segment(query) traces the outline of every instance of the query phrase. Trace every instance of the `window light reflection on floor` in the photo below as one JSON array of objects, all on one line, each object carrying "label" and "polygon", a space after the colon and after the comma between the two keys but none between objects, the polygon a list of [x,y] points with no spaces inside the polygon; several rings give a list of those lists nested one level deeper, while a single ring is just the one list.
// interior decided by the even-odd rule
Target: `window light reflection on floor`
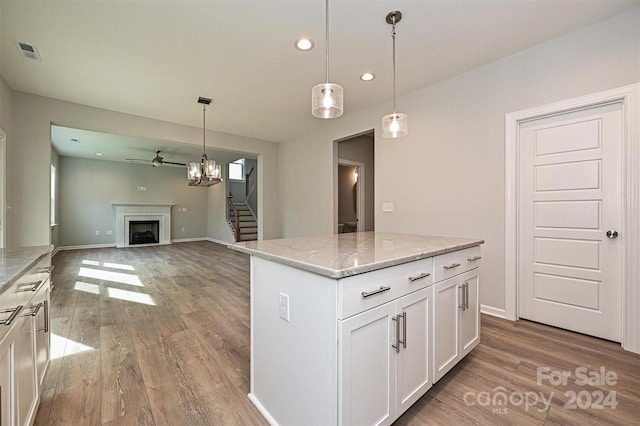
[{"label": "window light reflection on floor", "polygon": [[129,265],[113,263],[108,262],[104,262],[102,266],[109,268],[125,270],[132,271],[134,270],[133,266]]},{"label": "window light reflection on floor", "polygon": [[100,290],[99,285],[95,284],[88,283],[80,281],[76,281],[74,288],[76,290],[82,291],[87,293],[96,294],[100,294]]},{"label": "window light reflection on floor", "polygon": [[109,287],[107,287],[107,292],[109,297],[122,300],[155,306],[156,304],[152,297],[148,294],[135,292]]},{"label": "window light reflection on floor", "polygon": [[[112,298],[137,303],[156,306],[156,304],[152,297],[148,294],[124,290],[106,286],[102,286],[106,291],[106,296]],[[100,295],[101,293],[101,286],[97,284],[88,283],[80,281],[75,282],[74,289],[88,293]],[[102,291],[103,295],[104,291]]]},{"label": "window light reflection on floor", "polygon": [[87,260],[86,259],[82,261],[82,264],[93,266],[100,266],[100,262],[99,261]]},{"label": "window light reflection on floor", "polygon": [[53,333],[51,333],[51,340],[50,344],[51,354],[51,360],[61,358],[64,356],[68,356],[87,351],[94,350],[95,348],[74,341],[60,336]]},{"label": "window light reflection on floor", "polygon": [[94,269],[93,268],[81,267],[78,273],[79,276],[114,282],[136,286],[144,287],[137,275],[118,272],[109,271]]}]

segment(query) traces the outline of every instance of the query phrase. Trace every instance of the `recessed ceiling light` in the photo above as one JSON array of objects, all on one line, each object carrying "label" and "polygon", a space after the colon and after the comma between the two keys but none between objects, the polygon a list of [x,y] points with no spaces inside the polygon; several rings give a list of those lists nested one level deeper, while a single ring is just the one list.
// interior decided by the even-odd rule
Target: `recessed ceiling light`
[{"label": "recessed ceiling light", "polygon": [[97,156],[103,156],[103,153],[97,152],[94,154]]},{"label": "recessed ceiling light", "polygon": [[368,72],[364,72],[360,77],[361,80],[364,81],[370,81],[374,79],[375,79],[375,74]]},{"label": "recessed ceiling light", "polygon": [[306,38],[302,38],[297,41],[296,40],[295,46],[296,48],[302,51],[306,51],[311,50],[314,46],[314,42],[310,39]]}]

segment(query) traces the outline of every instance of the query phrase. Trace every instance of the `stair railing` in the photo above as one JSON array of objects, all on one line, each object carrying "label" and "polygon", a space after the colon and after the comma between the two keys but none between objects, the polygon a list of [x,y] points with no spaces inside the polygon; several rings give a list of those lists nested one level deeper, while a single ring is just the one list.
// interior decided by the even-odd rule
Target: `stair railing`
[{"label": "stair railing", "polygon": [[229,205],[232,210],[233,210],[234,214],[234,232],[235,242],[240,241],[240,215],[239,210],[234,204],[232,199],[233,195],[229,192],[228,201]]},{"label": "stair railing", "polygon": [[250,192],[253,188],[255,185],[255,177],[252,182],[251,178],[252,176],[254,171],[254,167],[252,167],[250,171],[250,172],[245,174],[245,195],[248,196]]}]

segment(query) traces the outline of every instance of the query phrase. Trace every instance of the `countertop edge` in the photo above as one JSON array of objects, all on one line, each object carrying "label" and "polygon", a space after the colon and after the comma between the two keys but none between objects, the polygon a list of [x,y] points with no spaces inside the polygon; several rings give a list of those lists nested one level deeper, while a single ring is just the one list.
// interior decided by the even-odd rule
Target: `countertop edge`
[{"label": "countertop edge", "polygon": [[273,261],[334,279],[339,279],[377,270],[431,257],[468,248],[477,246],[485,243],[485,240],[475,240],[470,242],[417,254],[418,255],[405,256],[356,267],[341,269],[334,269],[326,268],[289,258],[272,254],[238,245],[231,243],[227,245],[228,248]]},{"label": "countertop edge", "polygon": [[48,254],[52,252],[50,246],[43,246],[42,252],[38,255],[30,262],[20,270],[12,275],[8,280],[3,283],[0,283],[0,295],[4,293],[7,289],[11,288],[14,283],[27,272]]}]

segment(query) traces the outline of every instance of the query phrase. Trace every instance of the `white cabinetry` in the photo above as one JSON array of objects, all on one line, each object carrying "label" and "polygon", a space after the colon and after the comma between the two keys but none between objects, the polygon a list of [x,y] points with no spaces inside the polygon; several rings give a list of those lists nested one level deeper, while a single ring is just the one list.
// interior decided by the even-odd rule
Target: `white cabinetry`
[{"label": "white cabinetry", "polygon": [[359,314],[340,322],[339,401],[340,425],[385,425],[390,424],[430,388],[432,383],[431,364],[431,330],[432,288],[428,287]]},{"label": "white cabinetry", "polygon": [[45,304],[49,297],[49,286],[50,258],[48,253],[39,263],[20,276],[0,294],[0,425],[32,425],[39,403],[39,387],[49,359],[49,346],[48,331],[45,337],[39,337],[39,324],[49,323],[48,308]]},{"label": "white cabinetry", "polygon": [[[479,341],[477,266],[480,250],[479,246],[424,258],[424,249],[404,263],[377,263],[373,266],[358,264],[359,273],[353,274],[354,269],[326,269],[318,259],[324,256],[314,243],[305,262],[294,262],[282,256],[283,241],[274,242],[276,256],[262,256],[256,250],[251,252],[251,400],[272,425],[387,425],[392,423],[430,389],[435,380],[436,353],[447,360],[448,369]],[[327,251],[340,258],[340,266],[355,263],[354,244],[358,245],[360,260],[376,255],[384,258],[387,250],[413,251],[405,244],[406,236],[398,236],[395,245],[385,240],[394,237],[384,233],[376,244],[347,240],[354,237],[335,237],[350,243],[345,247],[331,244]],[[428,248],[439,254],[450,248],[448,240],[435,237],[429,240]],[[463,312],[457,305],[467,298],[462,296],[462,283],[469,303]],[[440,310],[439,303],[446,305]]]},{"label": "white cabinetry", "polygon": [[451,277],[435,284],[434,301],[434,321],[435,327],[434,338],[434,368],[435,382],[442,377],[480,342],[479,291],[479,248],[473,248],[453,253],[436,259],[435,266],[435,278],[447,276]]}]

